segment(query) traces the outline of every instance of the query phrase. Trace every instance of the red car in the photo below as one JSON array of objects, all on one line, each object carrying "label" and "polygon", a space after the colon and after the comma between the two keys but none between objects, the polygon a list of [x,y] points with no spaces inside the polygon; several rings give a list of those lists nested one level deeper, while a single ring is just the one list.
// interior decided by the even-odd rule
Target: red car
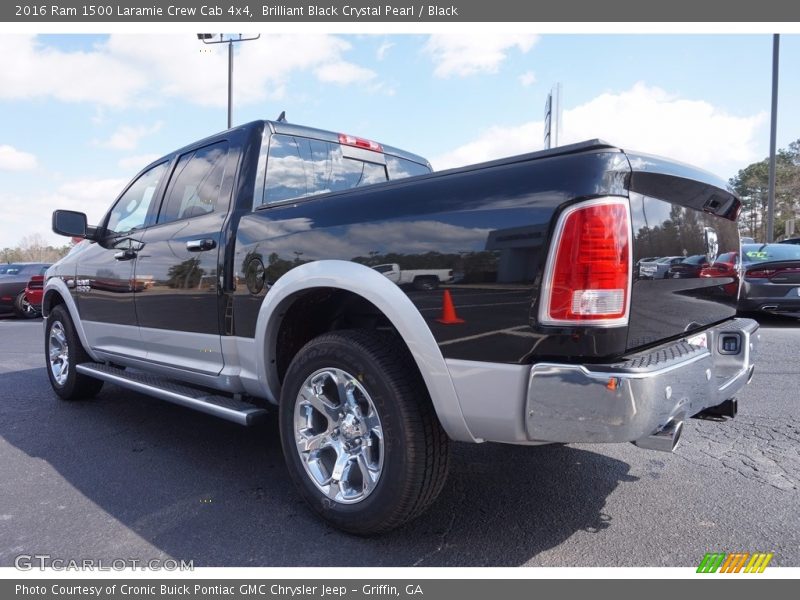
[{"label": "red car", "polygon": [[712,264],[701,269],[699,275],[702,278],[731,278],[731,281],[721,286],[723,290],[728,296],[737,297],[739,285],[738,274],[738,270],[739,256],[737,252],[730,252],[720,255]]},{"label": "red car", "polygon": [[24,292],[26,301],[30,306],[32,310],[35,314],[40,315],[42,306],[44,282],[44,275],[33,275],[27,285]]}]

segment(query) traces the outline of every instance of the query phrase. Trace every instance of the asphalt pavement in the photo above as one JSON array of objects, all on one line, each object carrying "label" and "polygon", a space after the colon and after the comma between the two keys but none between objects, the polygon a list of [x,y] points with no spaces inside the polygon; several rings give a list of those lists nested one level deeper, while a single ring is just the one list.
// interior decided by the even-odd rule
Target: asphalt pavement
[{"label": "asphalt pavement", "polygon": [[763,318],[761,354],[753,381],[739,397],[740,415],[724,423],[693,420],[687,423],[679,449],[673,454],[642,450],[629,444],[526,447],[455,444],[450,479],[436,504],[418,520],[388,535],[366,539],[342,534],[316,519],[291,486],[281,455],[276,420],[248,429],[107,384],[96,399],[74,403],[60,402],[51,391],[44,369],[42,321],[20,321],[7,317],[0,322],[0,566],[12,566],[16,555],[43,553],[67,559],[182,559],[208,566],[696,566],[707,552],[774,552],[773,566],[800,566],[800,425],[797,358],[800,347],[800,324],[797,319]]}]

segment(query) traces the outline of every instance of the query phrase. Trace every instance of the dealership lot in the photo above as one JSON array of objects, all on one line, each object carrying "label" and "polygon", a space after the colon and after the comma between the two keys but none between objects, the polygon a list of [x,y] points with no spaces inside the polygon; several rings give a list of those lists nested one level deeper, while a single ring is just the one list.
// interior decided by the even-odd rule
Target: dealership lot
[{"label": "dealership lot", "polygon": [[[0,566],[11,566],[20,554],[46,554],[63,559],[193,559],[195,566],[521,566],[696,566],[706,552],[774,552],[773,565],[800,566],[800,418],[797,388],[797,356],[800,345],[800,325],[796,319],[763,318],[761,352],[752,384],[740,396],[740,415],[727,424],[691,420],[674,456],[627,445],[594,446],[582,444],[526,448],[492,444],[455,446],[450,478],[440,499],[422,518],[395,532],[367,540],[338,533],[312,515],[292,488],[281,457],[276,420],[257,428],[247,429],[109,385],[94,400],[72,404],[56,401],[45,374],[41,322],[1,317],[0,330]],[[489,303],[498,305],[518,299],[499,296]]]}]

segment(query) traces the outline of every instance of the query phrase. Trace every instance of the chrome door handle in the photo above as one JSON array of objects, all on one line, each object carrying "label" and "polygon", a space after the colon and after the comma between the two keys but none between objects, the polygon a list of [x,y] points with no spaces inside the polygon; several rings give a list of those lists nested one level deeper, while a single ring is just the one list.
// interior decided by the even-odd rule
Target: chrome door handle
[{"label": "chrome door handle", "polygon": [[211,250],[216,248],[217,244],[215,240],[211,239],[199,239],[197,240],[191,240],[186,242],[186,249],[191,252],[198,252]]}]

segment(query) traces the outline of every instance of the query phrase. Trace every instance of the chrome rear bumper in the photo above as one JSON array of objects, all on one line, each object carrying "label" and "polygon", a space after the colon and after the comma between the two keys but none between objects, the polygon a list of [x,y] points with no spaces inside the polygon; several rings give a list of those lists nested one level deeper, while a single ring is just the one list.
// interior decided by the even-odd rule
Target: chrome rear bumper
[{"label": "chrome rear bumper", "polygon": [[[750,319],[734,319],[704,331],[609,364],[587,364],[539,363],[532,366],[457,360],[448,360],[447,364],[463,415],[474,441],[492,441],[517,444],[539,444],[557,442],[635,442],[640,447],[665,450],[674,448],[686,419],[733,397],[751,379],[758,346],[758,324]],[[722,346],[734,340],[735,350]]]},{"label": "chrome rear bumper", "polygon": [[750,319],[735,319],[679,341],[627,357],[624,361],[606,365],[572,365],[541,363],[533,366],[530,374],[525,415],[528,440],[552,442],[605,442],[644,441],[640,445],[648,447],[645,439],[710,407],[714,407],[733,397],[751,378],[758,344],[758,324]]}]

